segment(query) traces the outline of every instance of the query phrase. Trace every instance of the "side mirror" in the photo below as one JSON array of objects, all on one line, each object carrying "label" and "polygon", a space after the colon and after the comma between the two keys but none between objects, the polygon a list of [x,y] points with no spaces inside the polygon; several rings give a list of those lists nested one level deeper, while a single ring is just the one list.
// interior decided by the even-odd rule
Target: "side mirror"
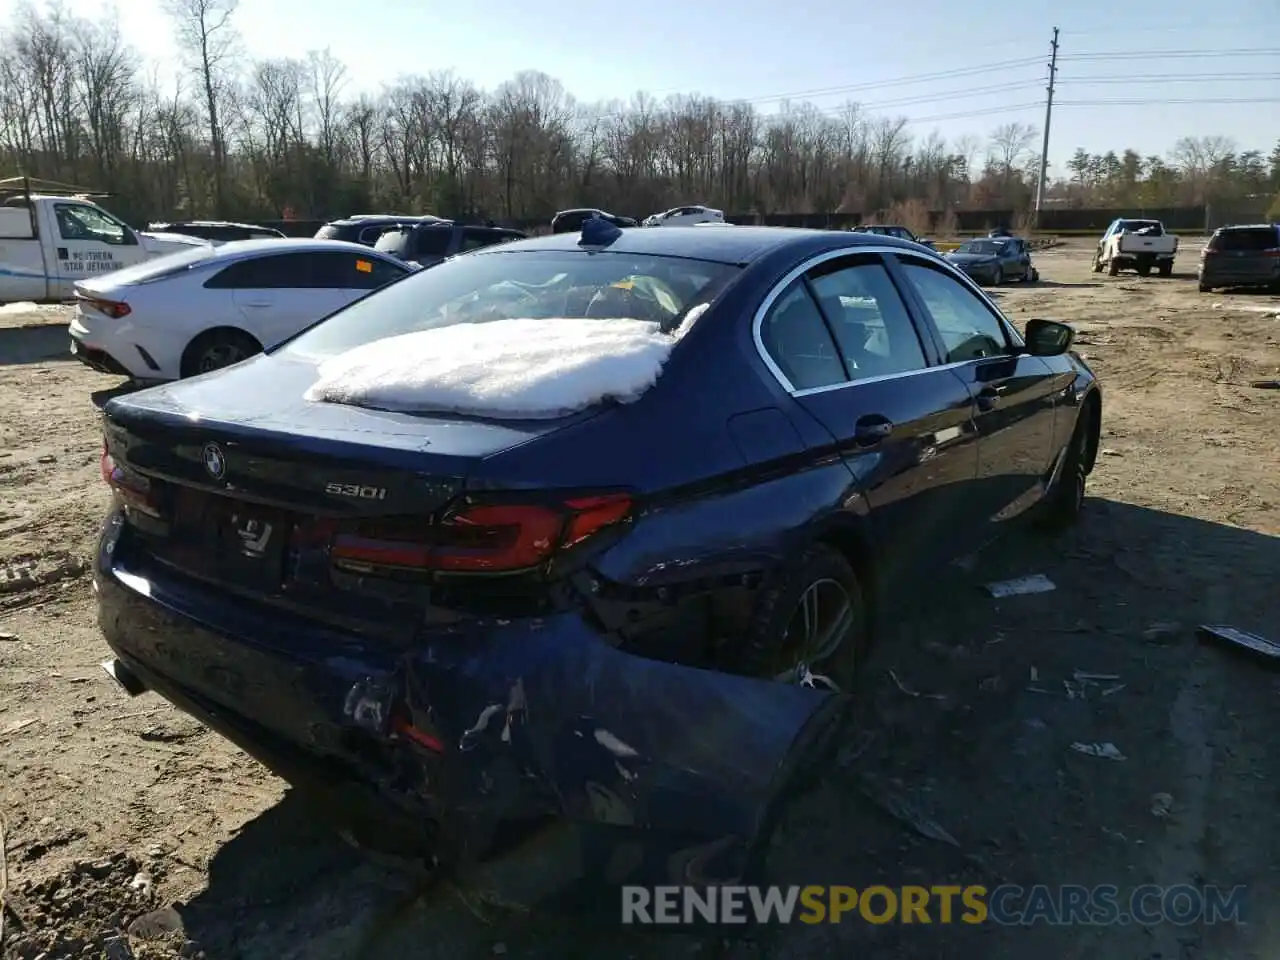
[{"label": "side mirror", "polygon": [[1069,351],[1074,339],[1074,329],[1067,324],[1045,319],[1030,319],[1026,325],[1024,336],[1027,353],[1033,356],[1057,356]]}]

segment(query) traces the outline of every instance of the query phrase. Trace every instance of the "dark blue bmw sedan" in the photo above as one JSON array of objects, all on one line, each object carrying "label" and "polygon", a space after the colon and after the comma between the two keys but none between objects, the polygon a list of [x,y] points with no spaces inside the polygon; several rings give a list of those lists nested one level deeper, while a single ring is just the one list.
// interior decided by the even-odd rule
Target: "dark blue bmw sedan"
[{"label": "dark blue bmw sedan", "polygon": [[[101,626],[115,656],[107,667],[131,693],[153,690],[221,733],[313,797],[364,844],[445,863],[483,856],[513,829],[556,830],[579,874],[615,883],[710,882],[744,877],[759,851],[776,797],[828,738],[851,689],[877,614],[893,596],[1032,510],[1062,524],[1080,511],[1101,428],[1101,391],[1063,324],[1033,319],[1019,332],[971,280],[927,248],[878,235],[769,228],[622,230],[595,219],[580,232],[521,241],[460,256],[383,288],[261,355],[216,373],[114,399],[106,406],[103,475],[115,494],[95,565]],[[661,350],[655,376],[624,397],[599,394],[548,412],[449,406],[467,364],[572,393],[547,351],[511,349],[489,365],[439,345],[473,342],[501,352],[481,324],[518,323],[554,344],[566,329],[607,343],[610,331],[642,327]],[[413,391],[315,398],[322,372],[385,341],[384,362],[417,382]],[[595,372],[626,368],[605,349]],[[438,345],[406,363],[412,343]]]}]

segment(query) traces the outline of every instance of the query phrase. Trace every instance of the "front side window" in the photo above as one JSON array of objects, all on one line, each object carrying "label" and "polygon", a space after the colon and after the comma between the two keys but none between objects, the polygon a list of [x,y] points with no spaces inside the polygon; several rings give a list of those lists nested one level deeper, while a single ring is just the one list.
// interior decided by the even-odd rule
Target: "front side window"
[{"label": "front side window", "polygon": [[674,330],[692,307],[709,302],[741,271],[738,266],[660,256],[606,252],[494,250],[444,261],[358,301],[288,343],[283,350],[309,356],[330,356],[376,340],[461,323],[478,323],[506,319],[627,319],[653,321],[666,331]]},{"label": "front side window", "polygon": [[61,238],[70,241],[93,241],[114,245],[135,245],[137,241],[133,232],[122,222],[96,208],[79,204],[55,204],[55,214]]},{"label": "front side window", "polygon": [[863,260],[855,263],[838,263],[811,276],[811,285],[834,334],[852,380],[904,373],[925,368],[927,362],[914,325],[885,267],[878,261]]},{"label": "front side window", "polygon": [[941,336],[946,354],[945,363],[955,363],[996,356],[1006,355],[1010,352],[1008,340],[1003,324],[975,293],[953,276],[939,269],[919,263],[903,260],[902,267],[917,294],[923,302]]},{"label": "front side window", "polygon": [[773,304],[761,322],[760,337],[764,350],[795,391],[801,391],[833,386],[848,382],[845,365],[819,308],[801,280],[797,279],[790,284]]},{"label": "front side window", "polygon": [[348,289],[374,290],[404,276],[409,272],[407,268],[391,263],[382,259],[342,253],[343,254],[322,254],[327,258],[332,258],[332,286]]}]

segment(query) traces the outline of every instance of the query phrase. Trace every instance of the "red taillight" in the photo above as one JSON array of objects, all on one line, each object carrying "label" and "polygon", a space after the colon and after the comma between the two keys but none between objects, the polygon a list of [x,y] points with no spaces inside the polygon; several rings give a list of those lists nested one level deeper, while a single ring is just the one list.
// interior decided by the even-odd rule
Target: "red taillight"
[{"label": "red taillight", "polygon": [[111,485],[114,468],[114,462],[109,453],[106,441],[104,440],[100,461],[100,471],[103,481]]},{"label": "red taillight", "polygon": [[1280,248],[1271,248],[1263,251],[1263,255],[1269,257],[1280,257]]},{"label": "red taillight", "polygon": [[133,509],[158,519],[162,514],[153,500],[150,481],[132,471],[117,466],[112,458],[105,441],[100,460],[100,472],[102,477],[126,509]]},{"label": "red taillight", "polygon": [[602,530],[628,518],[633,503],[625,494],[572,499],[557,505],[529,504],[476,504],[448,514],[438,524],[413,518],[383,518],[357,522],[353,530],[337,532],[330,543],[329,556],[337,566],[359,572],[398,570],[455,573],[513,572],[539,567],[558,550],[576,546]]},{"label": "red taillight", "polygon": [[403,737],[436,754],[445,754],[445,749],[443,742],[438,738],[414,726],[404,710],[398,710],[393,713],[390,723],[392,735]]},{"label": "red taillight", "polygon": [[77,299],[82,303],[91,306],[99,312],[116,319],[121,319],[131,313],[131,308],[127,303],[100,298],[81,295]]}]

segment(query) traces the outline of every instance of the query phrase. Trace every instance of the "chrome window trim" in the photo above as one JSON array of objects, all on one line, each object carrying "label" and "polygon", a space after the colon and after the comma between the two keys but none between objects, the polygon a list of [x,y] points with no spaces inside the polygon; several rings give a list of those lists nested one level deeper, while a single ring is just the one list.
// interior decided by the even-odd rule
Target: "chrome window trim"
[{"label": "chrome window trim", "polygon": [[[773,360],[764,345],[761,334],[763,320],[777,300],[792,282],[814,268],[832,260],[863,254],[892,255],[906,261],[914,261],[929,267],[939,267],[973,292],[992,313],[1005,331],[1010,343],[1017,347],[1025,346],[1023,339],[1008,319],[976,283],[941,257],[889,245],[868,244],[825,251],[808,259],[785,274],[768,293],[755,313],[752,322],[752,338],[758,355],[782,388],[792,397],[797,398],[850,388],[858,385],[912,377],[945,369],[954,369],[990,359],[984,358],[930,366],[902,372],[862,378],[825,386],[797,390]],[[911,307],[903,301],[909,312]]]}]

